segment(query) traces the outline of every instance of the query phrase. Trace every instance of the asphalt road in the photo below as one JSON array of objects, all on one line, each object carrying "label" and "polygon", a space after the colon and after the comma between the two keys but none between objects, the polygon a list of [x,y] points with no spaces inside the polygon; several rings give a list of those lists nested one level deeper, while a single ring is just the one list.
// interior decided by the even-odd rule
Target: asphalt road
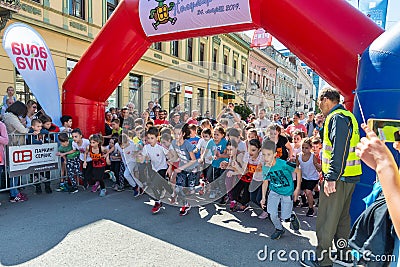
[{"label": "asphalt road", "polygon": [[[130,190],[118,193],[108,189],[108,196],[101,198],[88,191],[81,191],[76,194],[60,193],[34,195],[31,187],[25,190],[29,197],[29,201],[21,203],[8,203],[7,193],[0,194],[1,203],[0,210],[0,264],[4,266],[156,266],[300,266],[295,260],[296,255],[308,250],[312,250],[316,244],[315,229],[315,218],[305,217],[306,209],[295,208],[301,223],[301,230],[295,234],[286,223],[286,232],[280,240],[271,240],[269,237],[275,229],[269,220],[261,220],[256,217],[260,210],[255,209],[242,213],[231,213],[226,211],[224,206],[213,204],[198,208],[192,208],[187,216],[179,217],[177,207],[168,206],[158,214],[151,215],[152,202],[146,194],[134,199]],[[278,259],[278,250],[283,250],[286,254]],[[259,250],[267,250],[267,256]]]}]

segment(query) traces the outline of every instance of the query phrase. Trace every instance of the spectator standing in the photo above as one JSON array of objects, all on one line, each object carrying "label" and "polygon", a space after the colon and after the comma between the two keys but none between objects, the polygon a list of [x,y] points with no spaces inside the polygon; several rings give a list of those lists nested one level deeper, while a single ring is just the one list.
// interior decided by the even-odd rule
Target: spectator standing
[{"label": "spectator standing", "polygon": [[261,109],[258,114],[259,115],[257,119],[252,123],[254,123],[256,128],[260,129],[264,129],[271,125],[271,121],[266,117],[266,111],[265,109]]},{"label": "spectator standing", "polygon": [[[316,255],[318,260],[306,260],[302,261],[303,266],[328,266],[332,265],[332,260],[325,252],[331,250],[333,240],[336,242],[342,239],[347,240],[350,232],[350,216],[349,212],[352,195],[354,191],[356,183],[360,180],[360,175],[362,174],[360,158],[355,154],[356,147],[360,139],[357,121],[352,113],[348,111],[339,103],[340,99],[340,95],[338,91],[332,88],[324,88],[320,93],[318,100],[319,108],[326,117],[323,132],[322,169],[324,180],[322,184],[324,194],[320,194],[319,203],[319,212],[316,223],[317,244]],[[347,254],[338,252],[338,255]]]},{"label": "spectator standing", "polygon": [[299,123],[303,125],[305,125],[307,122],[307,118],[305,118],[305,116],[304,112],[299,112],[299,119],[300,117]]},{"label": "spectator standing", "polygon": [[193,110],[191,114],[191,116],[186,122],[186,123],[191,124],[198,125],[198,123],[197,119],[199,115],[199,111],[197,110]]},{"label": "spectator standing", "polygon": [[169,116],[169,120],[171,121],[174,115],[177,113],[181,116],[182,116],[181,111],[181,106],[179,104],[174,107]]},{"label": "spectator standing", "polygon": [[29,128],[31,125],[31,121],[37,117],[36,115],[38,106],[37,102],[34,102],[36,101],[30,99],[26,104],[27,108],[27,115],[25,119],[26,123],[26,127]]},{"label": "spectator standing", "polygon": [[158,119],[155,119],[154,121],[154,125],[164,125],[169,124],[168,120],[166,120],[168,113],[166,110],[161,110],[158,115]]},{"label": "spectator standing", "polygon": [[318,128],[317,127],[317,125],[314,119],[314,114],[313,112],[309,112],[307,115],[307,121],[305,125],[307,130],[308,136],[308,137],[312,137],[313,135],[314,129]]},{"label": "spectator standing", "polygon": [[[27,112],[27,108],[25,104],[19,101],[17,101],[9,107],[8,107],[4,116],[3,121],[6,126],[7,134],[24,134],[20,136],[13,136],[13,138],[8,140],[10,145],[25,145],[25,134],[29,131],[24,126],[19,118],[19,117],[23,118],[26,117]],[[17,189],[10,189],[10,202],[21,202],[27,200],[27,197],[23,194]],[[9,186],[13,187],[18,185],[18,177],[11,177]]]},{"label": "spectator standing", "polygon": [[13,98],[10,98],[6,99],[6,105],[3,105],[2,109],[1,110],[1,115],[4,116],[4,114],[7,108],[8,107],[10,106],[15,102]]},{"label": "spectator standing", "polygon": [[223,109],[216,119],[218,121],[220,121],[222,119],[227,119],[228,121],[228,127],[233,127],[234,122],[240,122],[240,115],[234,112],[232,107],[234,107],[235,106],[231,103],[229,103],[227,108]]},{"label": "spectator standing", "polygon": [[289,125],[286,129],[286,133],[290,135],[292,135],[292,134],[295,130],[299,130],[307,134],[307,130],[305,126],[304,125],[300,123],[300,115],[297,111],[293,116],[293,124]]},{"label": "spectator standing", "polygon": [[280,119],[280,115],[277,113],[276,112],[273,116],[273,123],[277,123],[276,124],[282,125],[282,123]]},{"label": "spectator standing", "polygon": [[153,110],[154,106],[154,102],[153,101],[149,101],[148,104],[148,108],[146,110],[149,114],[150,118],[154,120],[155,119],[155,115]]},{"label": "spectator standing", "polygon": [[171,122],[170,120],[170,124],[174,127],[180,124],[181,123],[180,119],[180,115],[179,113],[175,113],[173,116]]},{"label": "spectator standing", "polygon": [[15,96],[15,91],[14,87],[10,86],[7,89],[6,94],[3,98],[3,108],[4,106],[6,110],[9,106],[7,102],[8,99],[12,99],[13,100],[12,103],[16,102],[17,100]]}]

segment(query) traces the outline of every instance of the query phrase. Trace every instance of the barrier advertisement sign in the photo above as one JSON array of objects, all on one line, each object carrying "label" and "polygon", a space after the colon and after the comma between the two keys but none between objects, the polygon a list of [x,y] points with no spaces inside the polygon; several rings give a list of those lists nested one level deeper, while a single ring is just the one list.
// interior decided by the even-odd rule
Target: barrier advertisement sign
[{"label": "barrier advertisement sign", "polygon": [[249,4],[249,0],[175,0],[139,1],[139,13],[140,19],[143,29],[147,36],[151,36],[177,32],[209,28],[221,26],[235,25],[244,23],[248,23],[252,21]]},{"label": "barrier advertisement sign", "polygon": [[36,145],[12,146],[8,147],[8,159],[10,171],[10,176],[16,176],[38,172],[53,170],[58,168],[58,158],[56,154],[58,150],[57,143],[50,143],[46,144]]}]

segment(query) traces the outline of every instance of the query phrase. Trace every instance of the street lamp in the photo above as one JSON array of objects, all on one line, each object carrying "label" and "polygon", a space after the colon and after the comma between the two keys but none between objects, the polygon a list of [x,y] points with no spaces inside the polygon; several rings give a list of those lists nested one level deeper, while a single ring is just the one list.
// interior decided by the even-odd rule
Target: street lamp
[{"label": "street lamp", "polygon": [[246,88],[242,94],[237,93],[239,94],[237,95],[242,95],[243,97],[244,103],[245,101],[246,106],[248,106],[248,96],[250,95],[254,95],[256,91],[259,87],[258,83],[254,82],[251,82],[250,87],[250,91],[249,93],[247,89]]},{"label": "street lamp", "polygon": [[285,114],[286,118],[288,116],[288,112],[289,108],[292,108],[293,106],[294,101],[292,99],[288,100],[283,100],[282,98],[281,103],[281,107],[285,108]]}]

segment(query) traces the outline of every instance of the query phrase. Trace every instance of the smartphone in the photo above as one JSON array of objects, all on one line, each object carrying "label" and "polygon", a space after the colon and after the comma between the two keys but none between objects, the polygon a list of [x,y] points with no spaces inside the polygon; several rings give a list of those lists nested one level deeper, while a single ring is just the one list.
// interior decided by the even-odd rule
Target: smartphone
[{"label": "smartphone", "polygon": [[400,141],[400,120],[386,119],[369,119],[367,123],[369,128],[373,130],[380,140],[387,142],[391,142]]}]

